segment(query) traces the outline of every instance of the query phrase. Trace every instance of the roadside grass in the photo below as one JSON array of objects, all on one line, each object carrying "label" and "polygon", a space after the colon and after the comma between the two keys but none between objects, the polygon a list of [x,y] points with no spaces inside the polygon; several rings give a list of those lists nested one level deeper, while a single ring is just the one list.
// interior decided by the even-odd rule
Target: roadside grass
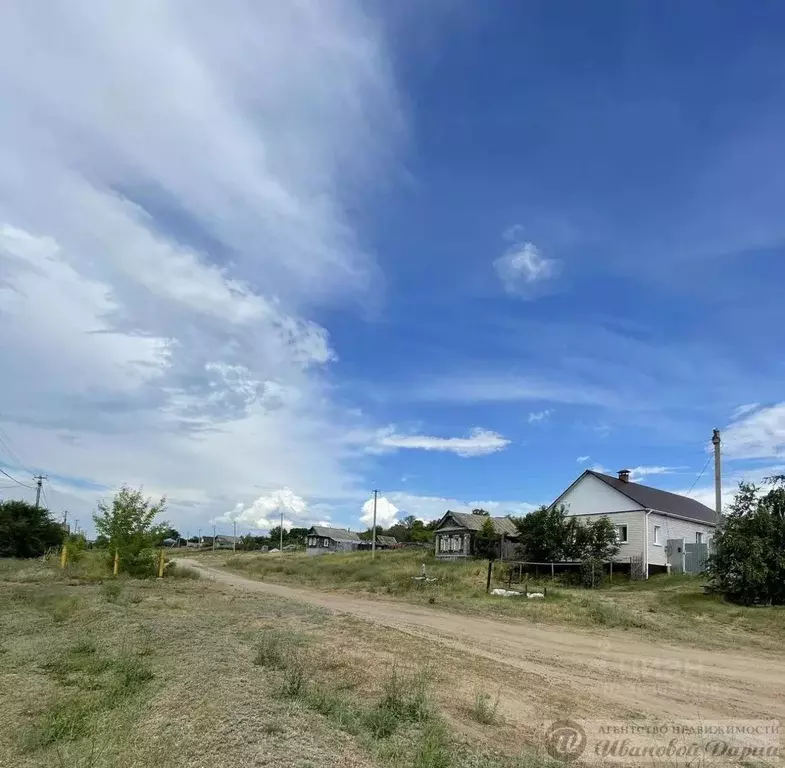
[{"label": "roadside grass", "polygon": [[[722,648],[745,643],[762,650],[780,650],[785,627],[785,607],[764,608],[738,606],[725,602],[721,596],[703,594],[704,577],[689,575],[657,575],[645,581],[615,580],[613,585],[591,590],[559,585],[558,581],[532,580],[527,583],[530,591],[547,589],[547,599],[503,598],[487,595],[485,591],[486,561],[440,562],[431,551],[405,549],[379,552],[376,558],[365,552],[358,552],[310,557],[299,553],[280,556],[251,553],[205,553],[202,557],[207,564],[218,565],[256,579],[380,596],[466,613],[591,629],[597,627],[613,630],[632,631],[663,641],[709,648]],[[494,586],[505,586],[503,565],[496,564]],[[424,564],[428,581],[418,580]]]},{"label": "roadside grass", "polygon": [[[80,580],[52,565],[44,578],[17,580],[30,564],[0,562],[0,636],[3,640],[0,670],[0,721],[15,727],[0,729],[0,765],[31,768],[43,765],[67,765],[103,768],[119,765],[176,768],[201,764],[225,768],[245,765],[381,768],[534,768],[550,764],[526,748],[526,764],[516,754],[526,747],[513,726],[503,732],[508,754],[489,747],[499,736],[499,723],[487,726],[495,732],[487,738],[472,731],[466,705],[451,695],[449,712],[435,690],[433,664],[440,653],[412,638],[300,603],[251,593],[229,592],[206,580]],[[425,659],[427,664],[398,664],[396,656]]]}]

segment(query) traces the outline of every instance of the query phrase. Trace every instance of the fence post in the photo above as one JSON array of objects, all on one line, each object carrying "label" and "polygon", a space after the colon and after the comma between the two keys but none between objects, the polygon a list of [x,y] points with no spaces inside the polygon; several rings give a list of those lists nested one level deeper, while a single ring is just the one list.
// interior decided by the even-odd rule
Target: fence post
[{"label": "fence post", "polygon": [[486,584],[486,593],[490,593],[491,575],[492,577],[493,560],[489,559],[488,562],[487,583]]},{"label": "fence post", "polygon": [[613,583],[613,562],[611,559],[609,562],[609,577],[611,585],[612,587]]},{"label": "fence post", "polygon": [[551,569],[551,579],[553,582],[554,578],[554,563],[552,562],[550,563]]},{"label": "fence post", "polygon": [[595,585],[595,571],[594,560],[592,560],[591,569],[591,585],[593,589]]},{"label": "fence post", "polygon": [[115,551],[113,567],[113,575],[117,577],[119,570],[119,550],[116,549]]},{"label": "fence post", "polygon": [[60,561],[60,565],[61,569],[65,569],[67,562],[67,545],[65,542],[62,547]]},{"label": "fence post", "polygon": [[164,551],[162,547],[159,554],[158,579],[163,578],[164,568]]}]

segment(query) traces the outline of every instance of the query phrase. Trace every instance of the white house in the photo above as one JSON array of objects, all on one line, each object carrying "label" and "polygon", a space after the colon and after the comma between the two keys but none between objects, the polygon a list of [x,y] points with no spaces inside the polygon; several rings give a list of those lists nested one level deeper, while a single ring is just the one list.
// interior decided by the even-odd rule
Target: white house
[{"label": "white house", "polygon": [[670,569],[683,570],[685,553],[691,555],[693,551],[706,553],[702,547],[694,548],[695,544],[709,546],[716,527],[715,511],[691,498],[632,482],[629,470],[622,470],[614,477],[588,469],[556,499],[552,506],[563,505],[568,515],[590,519],[608,516],[616,526],[620,548],[616,560],[620,562],[639,563],[643,576]]}]

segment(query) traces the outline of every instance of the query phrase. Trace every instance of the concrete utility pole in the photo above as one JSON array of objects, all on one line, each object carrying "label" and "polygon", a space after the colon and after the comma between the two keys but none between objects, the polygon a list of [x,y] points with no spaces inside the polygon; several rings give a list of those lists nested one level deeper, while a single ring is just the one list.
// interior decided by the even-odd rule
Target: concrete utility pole
[{"label": "concrete utility pole", "polygon": [[717,525],[720,524],[722,508],[721,475],[721,438],[719,429],[714,429],[712,441],[714,448],[715,480],[715,512]]},{"label": "concrete utility pole", "polygon": [[377,509],[377,499],[379,491],[376,489],[373,490],[374,495],[373,506],[373,516],[372,539],[372,558],[376,557],[375,556],[376,546],[376,531]]},{"label": "concrete utility pole", "polygon": [[40,498],[42,491],[42,484],[43,480],[47,479],[45,476],[40,475],[32,477],[36,482],[36,494],[35,507],[37,510],[40,506]]},{"label": "concrete utility pole", "polygon": [[279,551],[282,555],[283,549],[283,507],[280,514],[280,518],[279,537],[280,535],[279,544]]},{"label": "concrete utility pole", "polygon": [[233,552],[236,552],[236,521],[233,521]]},{"label": "concrete utility pole", "polygon": [[217,526],[213,525],[213,532],[212,547],[212,551],[215,551],[216,545],[216,527]]}]

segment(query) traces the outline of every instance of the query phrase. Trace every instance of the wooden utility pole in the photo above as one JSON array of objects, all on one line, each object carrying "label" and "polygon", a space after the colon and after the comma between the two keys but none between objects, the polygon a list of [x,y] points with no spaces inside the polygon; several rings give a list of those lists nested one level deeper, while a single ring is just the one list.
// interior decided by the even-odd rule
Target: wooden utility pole
[{"label": "wooden utility pole", "polygon": [[36,494],[35,507],[37,510],[40,506],[40,499],[42,491],[42,481],[48,478],[39,474],[38,476],[34,476],[33,478],[36,482]]},{"label": "wooden utility pole", "polygon": [[280,515],[279,538],[279,551],[282,556],[283,550],[283,517],[284,513],[282,506]]},{"label": "wooden utility pole", "polygon": [[376,557],[375,556],[376,548],[376,531],[377,509],[377,499],[379,491],[376,489],[373,490],[374,495],[373,504],[373,515],[372,538],[372,558]]},{"label": "wooden utility pole", "polygon": [[212,551],[215,551],[216,547],[216,527],[217,526],[213,525],[213,532],[212,547]]},{"label": "wooden utility pole", "polygon": [[714,429],[712,441],[714,446],[715,498],[715,513],[717,526],[720,524],[722,508],[721,470],[721,438],[719,429]]},{"label": "wooden utility pole", "polygon": [[233,552],[236,552],[236,521],[237,520],[233,521]]}]

